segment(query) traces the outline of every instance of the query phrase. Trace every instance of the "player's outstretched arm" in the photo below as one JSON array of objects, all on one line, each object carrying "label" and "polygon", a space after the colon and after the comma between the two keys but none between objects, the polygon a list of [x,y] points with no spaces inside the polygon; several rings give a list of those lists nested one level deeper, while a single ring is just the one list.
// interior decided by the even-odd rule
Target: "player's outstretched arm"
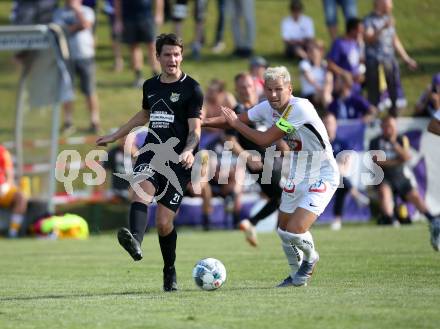
[{"label": "player's outstretched arm", "polygon": [[[230,125],[224,116],[216,116],[218,117],[203,118],[202,121],[202,127],[218,128],[223,129],[230,129],[231,127]],[[247,112],[242,113],[238,115],[239,120],[247,125],[251,123],[248,117]]]},{"label": "player's outstretched arm", "polygon": [[270,128],[264,132],[259,131],[251,128],[240,120],[234,111],[226,107],[222,107],[222,112],[225,118],[228,122],[231,127],[239,131],[243,135],[247,138],[251,140],[258,145],[266,147],[271,145],[278,140],[284,138],[285,132],[275,126]]},{"label": "player's outstretched arm", "polygon": [[144,126],[149,120],[149,111],[143,109],[135,114],[127,123],[122,126],[114,133],[104,136],[99,137],[96,141],[97,146],[104,146],[126,136],[129,133],[136,127]]}]

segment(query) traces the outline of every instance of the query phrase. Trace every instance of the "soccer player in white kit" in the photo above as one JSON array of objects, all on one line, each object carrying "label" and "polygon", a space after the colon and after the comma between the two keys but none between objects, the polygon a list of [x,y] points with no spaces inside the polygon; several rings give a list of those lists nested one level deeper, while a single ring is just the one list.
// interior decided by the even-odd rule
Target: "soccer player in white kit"
[{"label": "soccer player in white kit", "polygon": [[[292,152],[291,157],[290,175],[284,188],[279,209],[279,224],[278,231],[286,257],[293,272],[277,287],[298,286],[306,285],[319,259],[319,255],[316,251],[312,235],[309,230],[312,225],[328,204],[339,184],[339,174],[337,164],[333,155],[327,132],[313,105],[306,99],[292,96],[292,88],[290,75],[286,67],[272,67],[267,69],[264,76],[265,82],[265,93],[267,100],[257,105],[248,111],[237,116],[231,109],[223,107],[222,112],[227,123],[246,137],[258,144],[264,146],[269,146],[279,139],[284,139]],[[252,129],[246,124],[250,122],[272,121],[273,126],[264,132]]]}]

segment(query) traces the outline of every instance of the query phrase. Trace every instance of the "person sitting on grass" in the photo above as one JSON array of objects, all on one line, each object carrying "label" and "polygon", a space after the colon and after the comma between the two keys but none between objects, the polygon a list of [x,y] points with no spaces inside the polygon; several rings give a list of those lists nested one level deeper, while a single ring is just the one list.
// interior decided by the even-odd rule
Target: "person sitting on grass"
[{"label": "person sitting on grass", "polygon": [[20,229],[22,225],[27,206],[27,199],[23,193],[18,188],[14,182],[14,175],[12,159],[10,153],[4,146],[0,145],[0,208],[10,209],[12,214],[10,221],[8,235],[11,238],[15,238],[19,236]]}]

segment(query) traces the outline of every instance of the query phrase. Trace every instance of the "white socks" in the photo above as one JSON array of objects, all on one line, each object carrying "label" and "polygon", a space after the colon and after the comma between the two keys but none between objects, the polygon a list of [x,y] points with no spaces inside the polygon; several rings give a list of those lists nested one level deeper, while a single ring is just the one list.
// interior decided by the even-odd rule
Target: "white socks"
[{"label": "white socks", "polygon": [[314,261],[318,257],[314,247],[313,237],[309,231],[301,234],[297,234],[282,230],[278,227],[278,233],[282,240],[284,244],[292,245],[303,251],[304,260],[309,261],[307,262]]},{"label": "white socks", "polygon": [[17,237],[22,223],[23,221],[23,215],[21,214],[12,214],[9,227],[9,233],[8,231],[9,237]]},{"label": "white socks", "polygon": [[282,241],[282,247],[291,269],[291,275],[293,278],[293,275],[297,272],[302,261],[303,252],[293,245],[285,243],[286,242]]}]

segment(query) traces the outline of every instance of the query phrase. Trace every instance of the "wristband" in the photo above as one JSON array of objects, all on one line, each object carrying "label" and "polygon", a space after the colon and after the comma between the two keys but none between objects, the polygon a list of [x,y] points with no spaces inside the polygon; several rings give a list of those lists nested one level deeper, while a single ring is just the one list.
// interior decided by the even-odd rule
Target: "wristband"
[{"label": "wristband", "polygon": [[276,125],[279,129],[288,134],[289,134],[295,131],[294,127],[286,120],[284,118],[280,118],[276,123]]}]

